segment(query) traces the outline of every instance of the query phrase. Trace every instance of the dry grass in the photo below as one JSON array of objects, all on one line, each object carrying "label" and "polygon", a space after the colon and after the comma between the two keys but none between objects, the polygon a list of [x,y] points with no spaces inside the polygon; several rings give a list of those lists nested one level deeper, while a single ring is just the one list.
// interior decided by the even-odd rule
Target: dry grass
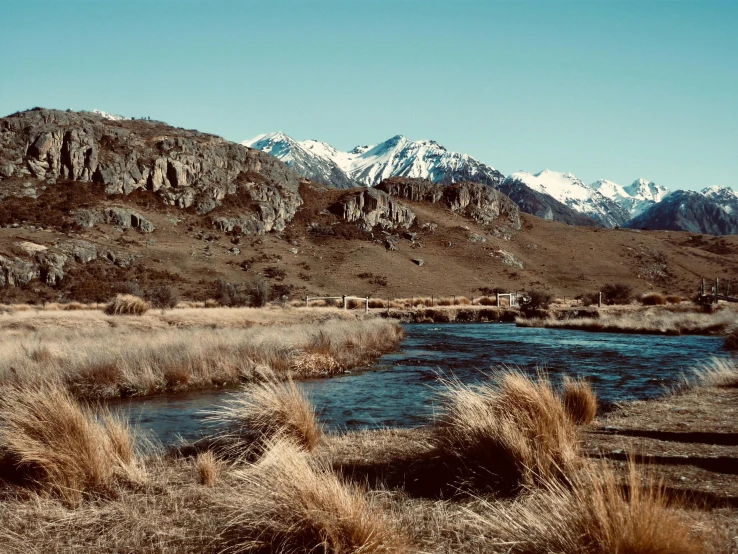
[{"label": "dry grass", "polygon": [[503,491],[513,491],[522,486],[531,486],[570,474],[578,463],[578,446],[575,429],[560,399],[545,376],[539,375],[535,381],[518,372],[508,371],[491,377],[491,383],[472,387],[456,381],[446,383],[446,389],[442,394],[442,412],[436,427],[434,440],[440,457],[456,460],[469,472],[475,485],[479,484]]},{"label": "dry grass", "polygon": [[738,362],[736,359],[712,358],[709,362],[694,371],[697,379],[696,383],[698,386],[731,388],[738,387]]},{"label": "dry grass", "polygon": [[[40,381],[52,381],[69,388],[79,397],[98,398],[153,394],[171,390],[186,390],[235,385],[260,379],[265,374],[302,377],[339,373],[347,369],[371,363],[380,355],[396,348],[403,335],[402,327],[394,321],[379,319],[332,320],[315,324],[252,326],[248,328],[176,327],[177,318],[171,319],[175,324],[160,328],[139,328],[135,326],[141,320],[162,321],[148,317],[113,318],[92,312],[62,312],[42,312],[45,318],[60,321],[55,328],[44,327],[41,331],[11,329],[0,335],[0,382],[27,386]],[[87,319],[104,326],[82,326]],[[199,310],[217,315],[220,309]]]},{"label": "dry grass", "polygon": [[684,301],[684,298],[680,295],[667,295],[666,297],[666,301],[670,304],[679,304]]},{"label": "dry grass", "polygon": [[286,553],[321,552],[337,554],[401,553],[410,551],[408,540],[394,528],[389,519],[358,487],[344,483],[327,467],[315,461],[290,441],[280,439],[269,444],[265,454],[258,462],[237,474],[242,484],[237,495],[231,496],[223,508],[228,515],[228,529],[224,534],[233,552],[275,552]]},{"label": "dry grass", "polygon": [[217,458],[212,451],[207,451],[199,454],[194,461],[194,466],[197,473],[199,483],[204,486],[213,488],[218,481],[223,470],[223,462]]},{"label": "dry grass", "polygon": [[[244,449],[244,438],[252,443],[264,440],[273,440],[278,437],[286,438],[296,445],[310,452],[320,443],[323,436],[322,426],[318,422],[314,407],[306,396],[300,391],[292,380],[280,382],[270,380],[245,387],[240,393],[233,395],[224,408],[212,418],[226,424],[229,429],[228,442],[235,445],[230,448]],[[245,450],[250,448],[246,442]]]},{"label": "dry grass", "polygon": [[563,319],[545,318],[516,319],[517,326],[573,329],[595,332],[636,333],[649,334],[681,335],[688,334],[721,334],[736,321],[737,313],[733,307],[725,307],[711,314],[684,310],[676,311],[654,307],[654,308],[608,313],[603,310],[598,318]]},{"label": "dry grass", "polygon": [[0,397],[0,443],[11,460],[36,480],[42,491],[55,494],[70,504],[78,504],[83,495],[90,493],[108,494],[118,482],[132,479],[138,472],[131,433],[127,425],[107,412],[99,416],[81,406],[63,389],[52,385],[28,389],[4,388]]},{"label": "dry grass", "polygon": [[124,294],[119,294],[105,309],[106,314],[111,315],[142,315],[150,309],[150,304],[137,296]]},{"label": "dry grass", "polygon": [[642,295],[639,300],[644,305],[663,305],[667,303],[667,299],[665,295],[661,294],[662,293],[650,292]]},{"label": "dry grass", "polygon": [[568,483],[550,481],[540,490],[509,506],[488,503],[485,515],[469,514],[476,520],[479,533],[491,537],[488,548],[492,551],[514,554],[541,554],[564,553],[593,554],[695,554],[706,552],[706,544],[693,533],[689,524],[676,510],[670,509],[663,488],[651,479],[643,477],[631,461],[625,490],[614,472],[603,465],[592,465],[579,473]]},{"label": "dry grass", "polygon": [[586,380],[580,379],[572,379],[565,375],[563,383],[562,399],[568,415],[573,422],[578,425],[587,424],[591,423],[595,418],[597,414],[597,397],[591,386]]},{"label": "dry grass", "polygon": [[474,299],[474,305],[491,306],[497,306],[497,301],[496,297],[483,296],[478,298]]}]

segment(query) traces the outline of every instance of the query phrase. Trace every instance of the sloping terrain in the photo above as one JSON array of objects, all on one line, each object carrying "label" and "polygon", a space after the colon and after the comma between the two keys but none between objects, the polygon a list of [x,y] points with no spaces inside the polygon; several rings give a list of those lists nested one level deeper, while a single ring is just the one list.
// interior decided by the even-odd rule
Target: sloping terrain
[{"label": "sloping terrain", "polygon": [[653,290],[693,294],[701,277],[735,278],[738,273],[738,237],[716,238],[684,233],[576,227],[520,213],[505,195],[477,183],[459,183],[446,189],[425,180],[389,180],[375,188],[338,190],[302,180],[275,158],[213,136],[141,120],[109,120],[99,115],[36,110],[0,119],[0,300],[37,302],[62,300],[105,301],[116,293],[168,284],[190,300],[216,297],[220,279],[237,284],[262,279],[271,285],[273,298],[323,294],[352,294],[385,297],[421,295],[479,295],[481,287],[514,290],[544,289],[568,298],[597,290],[605,283],[629,283],[638,293]]}]

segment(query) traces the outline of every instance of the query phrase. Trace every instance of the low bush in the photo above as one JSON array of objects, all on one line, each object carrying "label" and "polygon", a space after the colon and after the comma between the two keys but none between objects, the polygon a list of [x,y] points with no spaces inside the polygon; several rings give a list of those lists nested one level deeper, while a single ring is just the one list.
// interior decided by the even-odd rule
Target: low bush
[{"label": "low bush", "polygon": [[667,299],[665,295],[661,294],[662,293],[650,292],[642,295],[639,300],[644,305],[663,305],[667,303]]},{"label": "low bush", "polygon": [[551,304],[552,298],[551,294],[541,291],[534,290],[527,293],[522,299],[520,303],[521,312],[527,316],[542,310],[547,310]]},{"label": "low bush", "polygon": [[45,386],[25,389],[5,388],[0,398],[0,442],[19,468],[24,468],[31,473],[40,487],[73,505],[78,504],[83,495],[90,493],[109,494],[117,482],[129,480],[137,473],[132,437],[127,424],[106,413],[100,416],[79,405],[64,388],[52,385]]},{"label": "low bush", "polygon": [[493,533],[505,547],[503,551],[512,554],[547,554],[554,553],[603,554],[623,553],[636,554],[698,554],[708,551],[701,537],[693,533],[689,521],[677,511],[669,508],[669,500],[662,486],[642,475],[631,460],[625,488],[612,469],[602,464],[593,464],[565,483],[550,481],[523,501],[508,505],[497,503],[485,503],[483,515],[477,516],[477,529],[480,534]]},{"label": "low bush", "polygon": [[242,484],[238,495],[229,495],[223,506],[228,524],[223,537],[228,546],[227,550],[237,552],[321,552],[339,554],[399,554],[410,551],[410,543],[392,524],[390,520],[379,508],[367,500],[359,487],[343,482],[330,468],[318,462],[288,440],[280,439],[266,444],[265,453],[260,461],[235,474]]},{"label": "low bush", "polygon": [[604,303],[608,305],[625,304],[630,303],[632,296],[632,289],[629,285],[623,284],[607,284],[602,287],[602,298]]},{"label": "low bush", "polygon": [[666,301],[671,304],[680,304],[684,299],[682,296],[678,295],[670,295],[666,296]]},{"label": "low bush", "polygon": [[322,427],[318,421],[312,404],[291,379],[283,382],[270,380],[245,387],[227,403],[225,407],[214,418],[226,423],[230,430],[233,448],[241,448],[244,438],[252,442],[254,438],[268,440],[278,437],[287,438],[296,445],[309,451],[313,450],[319,443],[323,437]]},{"label": "low bush", "polygon": [[178,305],[180,298],[178,292],[171,286],[164,284],[160,284],[149,291],[147,298],[153,307],[157,309],[173,309]]},{"label": "low bush", "polygon": [[442,411],[434,431],[434,441],[438,456],[461,469],[475,486],[507,492],[513,492],[524,486],[532,486],[547,480],[565,477],[573,471],[577,464],[578,445],[574,425],[570,419],[562,402],[545,376],[540,375],[535,381],[518,372],[506,372],[490,378],[492,383],[475,386],[469,386],[457,381],[448,382],[441,396]]},{"label": "low bush", "polygon": [[597,412],[597,399],[596,395],[587,381],[580,379],[572,379],[568,377],[564,377],[562,398],[567,413],[570,418],[575,424],[579,425],[591,423],[595,419]]},{"label": "low bush", "polygon": [[105,312],[109,315],[144,315],[150,308],[150,304],[142,299],[136,296],[124,294],[119,294],[113,301],[106,306]]},{"label": "low bush", "polygon": [[214,453],[210,451],[206,451],[197,456],[194,463],[198,478],[200,484],[207,487],[213,487],[217,482],[223,469],[223,462],[216,457]]}]

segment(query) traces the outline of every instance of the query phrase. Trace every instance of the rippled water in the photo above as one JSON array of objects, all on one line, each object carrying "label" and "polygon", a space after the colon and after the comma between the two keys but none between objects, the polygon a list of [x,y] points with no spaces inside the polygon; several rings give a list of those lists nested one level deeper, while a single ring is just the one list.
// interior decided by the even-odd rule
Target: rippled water
[{"label": "rippled water", "polygon": [[[517,327],[506,324],[408,324],[406,337],[399,352],[383,356],[376,365],[364,371],[333,378],[299,382],[308,391],[327,426],[333,429],[351,429],[397,426],[409,427],[424,424],[432,416],[438,374],[454,375],[466,383],[484,379],[483,372],[495,370],[504,364],[535,373],[537,367],[544,367],[554,380],[564,373],[585,376],[590,379],[603,403],[656,396],[711,356],[726,356],[720,337],[635,335]],[[166,444],[172,443],[178,435],[189,441],[209,431],[201,411],[217,409],[231,394],[222,390],[125,401],[118,405],[134,423],[151,430]]]}]

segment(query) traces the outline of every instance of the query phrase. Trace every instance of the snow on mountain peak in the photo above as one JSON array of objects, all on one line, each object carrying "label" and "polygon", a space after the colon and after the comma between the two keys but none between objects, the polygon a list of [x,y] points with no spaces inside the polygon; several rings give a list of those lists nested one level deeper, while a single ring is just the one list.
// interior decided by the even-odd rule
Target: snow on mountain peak
[{"label": "snow on mountain peak", "polygon": [[268,135],[262,135],[241,144],[265,151],[276,156],[289,165],[298,166],[303,175],[334,185],[336,179],[342,182],[368,186],[373,186],[385,179],[394,176],[426,178],[434,182],[457,182],[463,180],[473,180],[493,185],[502,181],[504,177],[497,170],[466,155],[449,151],[434,140],[413,141],[399,134],[379,144],[358,146],[348,152],[340,151],[328,144],[314,140],[296,141],[280,133],[273,133]]}]

